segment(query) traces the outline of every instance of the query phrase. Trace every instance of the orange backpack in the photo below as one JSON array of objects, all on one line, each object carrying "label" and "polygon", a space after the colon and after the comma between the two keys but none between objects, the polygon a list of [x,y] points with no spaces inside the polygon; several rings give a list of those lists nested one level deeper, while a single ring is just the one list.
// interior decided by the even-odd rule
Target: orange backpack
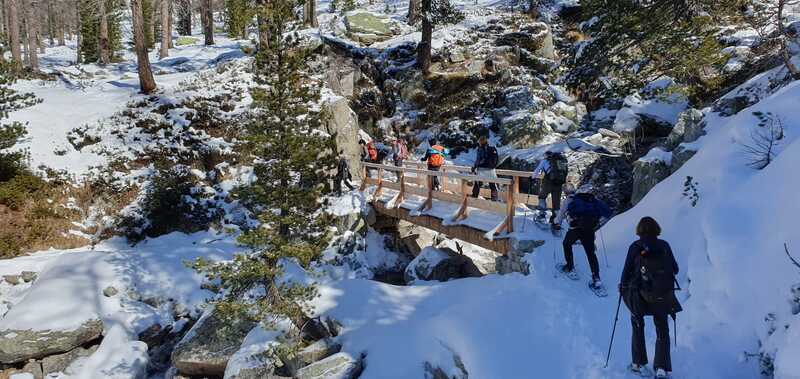
[{"label": "orange backpack", "polygon": [[430,154],[428,161],[428,165],[432,167],[442,167],[445,163],[444,151],[445,151],[444,147],[438,145],[434,145],[429,152]]}]

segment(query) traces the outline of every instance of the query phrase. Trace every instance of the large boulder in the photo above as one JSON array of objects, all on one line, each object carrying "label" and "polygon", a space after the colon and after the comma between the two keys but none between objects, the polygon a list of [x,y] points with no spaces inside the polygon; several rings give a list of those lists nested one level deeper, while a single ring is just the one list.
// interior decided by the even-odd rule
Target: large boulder
[{"label": "large boulder", "polygon": [[354,178],[361,178],[363,174],[361,166],[361,149],[358,144],[359,138],[359,124],[357,115],[350,107],[348,100],[343,97],[337,97],[332,99],[326,104],[331,116],[327,126],[327,131],[332,134],[335,133],[337,149],[343,152],[349,165],[351,173]]},{"label": "large boulder", "polygon": [[530,275],[530,266],[526,259],[526,255],[530,254],[537,248],[545,244],[543,240],[533,240],[512,238],[511,242],[512,248],[507,254],[496,257],[496,267],[497,273],[504,275],[514,273],[520,273],[524,275]]},{"label": "large boulder", "polygon": [[672,154],[660,148],[654,148],[645,156],[636,161],[633,166],[633,191],[630,204],[635,205],[644,198],[649,191],[659,183],[665,179],[671,174]]},{"label": "large boulder", "polygon": [[469,258],[454,251],[448,248],[425,248],[420,255],[415,258],[407,267],[405,271],[405,278],[407,283],[411,283],[418,280],[427,281],[446,281],[452,279],[471,277],[479,277],[483,275],[477,267]]},{"label": "large boulder", "polygon": [[517,111],[508,116],[501,119],[499,123],[501,132],[501,137],[504,144],[510,144],[519,149],[530,148],[538,145],[542,139],[549,131],[549,127],[540,122],[535,122],[536,118],[530,111]]},{"label": "large boulder", "polygon": [[696,109],[692,108],[683,112],[679,117],[679,119],[665,141],[664,146],[668,151],[672,151],[680,144],[685,142],[689,143],[697,140],[706,133],[704,129],[706,124],[704,120],[704,116],[702,112]]},{"label": "large boulder", "polygon": [[21,362],[31,359],[35,359],[57,354],[68,352],[100,337],[103,331],[103,323],[98,319],[94,319],[85,322],[75,329],[71,330],[8,330],[0,331],[0,362],[5,364]]},{"label": "large boulder", "polygon": [[313,363],[298,370],[295,376],[298,379],[354,379],[358,378],[363,370],[363,357],[356,357],[344,352],[340,352],[317,362]]},{"label": "large boulder", "polygon": [[671,170],[672,173],[676,172],[679,169],[690,159],[697,153],[697,147],[693,144],[682,144],[677,147],[672,151]]},{"label": "large boulder", "polygon": [[254,327],[254,323],[243,320],[229,320],[220,316],[215,308],[207,310],[176,346],[171,359],[173,364],[181,374],[189,376],[207,376],[220,377],[224,375],[226,367],[233,354],[239,350],[245,337]]},{"label": "large boulder", "polygon": [[437,233],[431,230],[402,220],[398,225],[398,236],[403,247],[413,256],[418,256],[425,247],[434,247],[437,243]]},{"label": "large boulder", "polygon": [[344,22],[349,36],[354,40],[368,45],[373,43],[387,40],[399,32],[397,26],[389,17],[368,12],[358,12],[349,14],[344,17]]},{"label": "large boulder", "polygon": [[733,116],[758,101],[758,98],[752,98],[749,96],[731,96],[718,99],[713,106],[713,110],[722,116],[725,117]]},{"label": "large boulder", "polygon": [[87,357],[94,353],[97,349],[99,345],[95,345],[87,349],[88,348],[79,347],[66,353],[48,356],[42,359],[41,363],[43,375],[48,375],[52,373],[64,372],[70,364],[81,358]]},{"label": "large boulder", "polygon": [[535,23],[533,24],[524,26],[520,31],[507,33],[502,35],[496,39],[497,46],[511,46],[523,48],[539,57],[554,60],[558,57],[556,57],[552,33],[546,23]]},{"label": "large boulder", "polygon": [[324,359],[341,351],[342,345],[329,338],[325,338],[309,345],[298,352],[284,362],[286,369],[291,376],[295,376],[301,368]]}]

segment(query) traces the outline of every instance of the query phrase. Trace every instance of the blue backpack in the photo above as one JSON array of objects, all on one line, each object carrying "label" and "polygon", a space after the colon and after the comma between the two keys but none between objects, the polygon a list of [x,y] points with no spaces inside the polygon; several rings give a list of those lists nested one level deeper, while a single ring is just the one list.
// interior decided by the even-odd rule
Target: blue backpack
[{"label": "blue backpack", "polygon": [[580,228],[594,230],[596,229],[601,218],[608,218],[613,214],[607,205],[590,194],[579,194],[574,195],[567,208],[567,213],[572,220],[570,226],[574,228]]}]

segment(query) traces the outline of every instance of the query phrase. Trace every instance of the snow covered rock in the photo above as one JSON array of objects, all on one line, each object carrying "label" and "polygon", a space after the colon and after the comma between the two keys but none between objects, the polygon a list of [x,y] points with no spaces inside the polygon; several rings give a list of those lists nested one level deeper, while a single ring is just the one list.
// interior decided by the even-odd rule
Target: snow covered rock
[{"label": "snow covered rock", "polygon": [[0,363],[11,363],[22,362],[29,359],[41,358],[49,355],[67,352],[75,348],[100,337],[103,331],[103,323],[98,319],[93,319],[85,322],[75,329],[69,330],[15,330],[7,329],[0,332]]},{"label": "snow covered rock", "polygon": [[758,101],[748,96],[729,96],[720,99],[715,102],[713,106],[714,111],[725,117],[729,117],[737,114],[744,109],[749,107]]},{"label": "snow covered rock", "polygon": [[634,163],[633,168],[633,190],[631,202],[634,206],[645,197],[649,191],[659,183],[665,179],[671,174],[672,154],[658,147],[652,149],[646,156],[641,158]]},{"label": "snow covered rock", "polygon": [[19,275],[4,275],[3,278],[4,281],[12,285],[16,285],[20,284],[21,280],[21,276]]},{"label": "snow covered rock", "polygon": [[695,144],[689,143],[685,143],[676,147],[672,152],[671,168],[671,172],[674,173],[677,171],[697,153],[697,148]]},{"label": "snow covered rock", "polygon": [[346,352],[341,352],[302,368],[297,373],[295,378],[300,379],[357,379],[363,370],[363,357],[354,357]]},{"label": "snow covered rock", "polygon": [[324,338],[304,348],[284,363],[288,372],[293,376],[303,367],[326,358],[341,351],[342,345],[329,338]]},{"label": "snow covered rock", "polygon": [[613,129],[619,133],[663,137],[669,134],[673,126],[678,120],[679,116],[688,106],[688,98],[676,91],[671,89],[677,85],[670,78],[664,78],[651,83],[639,92],[625,98],[623,106],[616,114]]},{"label": "snow covered rock", "polygon": [[678,121],[667,138],[664,145],[667,151],[672,151],[680,144],[684,142],[694,142],[706,133],[704,129],[705,127],[704,116],[702,112],[693,108],[685,111],[680,114]]},{"label": "snow covered rock", "polygon": [[241,320],[232,322],[222,319],[213,308],[206,311],[203,315],[178,344],[172,354],[172,362],[181,374],[192,376],[222,376],[231,357],[240,347],[245,337],[254,326],[251,322]]},{"label": "snow covered rock", "polygon": [[424,249],[408,266],[405,271],[405,278],[407,283],[412,283],[417,280],[428,281],[446,281],[452,279],[471,277],[478,277],[482,276],[481,272],[470,259],[447,248],[439,249],[430,247]]},{"label": "snow covered rock", "polygon": [[424,248],[435,246],[437,242],[437,233],[429,229],[418,226],[402,220],[398,225],[398,236],[401,244],[412,256],[418,256]]},{"label": "snow covered rock", "polygon": [[97,350],[98,346],[96,345],[87,349],[82,347],[76,348],[66,353],[53,355],[42,358],[41,365],[43,374],[46,375],[53,373],[64,372],[72,363],[81,358],[90,356],[92,354]]},{"label": "snow covered rock", "polygon": [[333,318],[328,316],[320,316],[307,320],[304,324],[300,332],[302,338],[307,341],[315,341],[327,338],[337,337],[341,331],[342,326],[340,322]]},{"label": "snow covered rock", "polygon": [[392,20],[388,17],[368,12],[356,12],[344,16],[344,22],[349,36],[354,40],[368,45],[377,42],[385,41],[400,31]]},{"label": "snow covered rock", "polygon": [[552,60],[557,59],[553,41],[553,37],[547,24],[537,22],[523,27],[520,31],[507,33],[500,36],[496,39],[497,46],[510,46],[523,48],[537,56]]},{"label": "snow covered rock", "polygon": [[531,253],[537,248],[544,245],[544,241],[538,240],[522,240],[514,238],[512,240],[512,249],[506,255],[498,256],[495,261],[497,273],[504,275],[514,273],[520,273],[524,275],[530,275],[530,265],[525,259],[527,255]]}]

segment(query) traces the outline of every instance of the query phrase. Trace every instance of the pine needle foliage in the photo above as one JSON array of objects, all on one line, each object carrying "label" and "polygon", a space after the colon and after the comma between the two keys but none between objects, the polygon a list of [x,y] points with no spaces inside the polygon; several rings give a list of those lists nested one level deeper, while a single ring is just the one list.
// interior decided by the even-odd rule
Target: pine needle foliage
[{"label": "pine needle foliage", "polygon": [[319,210],[324,206],[322,199],[330,192],[330,175],[335,166],[335,137],[319,132],[327,119],[326,112],[314,109],[320,100],[320,87],[308,74],[310,53],[291,30],[296,18],[292,10],[300,3],[290,0],[274,0],[257,9],[267,21],[269,41],[257,52],[254,69],[257,86],[251,89],[253,100],[253,120],[248,127],[247,149],[255,159],[254,172],[258,178],[253,184],[239,192],[242,200],[256,210],[261,226],[246,232],[240,238],[240,242],[251,248],[252,253],[237,256],[232,262],[214,263],[199,261],[194,265],[216,284],[213,288],[222,295],[215,303],[216,309],[226,314],[249,318],[271,327],[278,318],[287,317],[300,326],[308,313],[308,301],[316,296],[316,287],[284,280],[281,262],[285,259],[294,259],[306,267],[328,244],[327,231],[331,223]]},{"label": "pine needle foliage", "polygon": [[120,24],[126,4],[124,0],[79,0],[78,5],[78,9],[81,19],[81,26],[80,30],[81,36],[81,51],[83,62],[90,63],[99,61],[99,53],[98,49],[100,24],[100,17],[97,11],[97,1],[105,1],[107,13],[109,48],[112,55],[116,51],[122,49],[121,32]]},{"label": "pine needle foliage", "polygon": [[21,93],[15,90],[11,86],[16,79],[11,63],[0,56],[0,182],[7,182],[26,169],[25,154],[19,151],[10,151],[27,133],[24,123],[18,122],[4,122],[9,116],[10,112],[34,105],[40,101],[29,93]]},{"label": "pine needle foliage", "polygon": [[716,39],[717,27],[738,14],[746,0],[587,0],[582,3],[584,10],[584,30],[591,38],[580,43],[570,58],[571,69],[566,81],[571,87],[605,98],[624,96],[652,81],[665,76],[671,77],[688,87],[689,95],[701,96],[721,84],[719,70],[726,60]]}]

